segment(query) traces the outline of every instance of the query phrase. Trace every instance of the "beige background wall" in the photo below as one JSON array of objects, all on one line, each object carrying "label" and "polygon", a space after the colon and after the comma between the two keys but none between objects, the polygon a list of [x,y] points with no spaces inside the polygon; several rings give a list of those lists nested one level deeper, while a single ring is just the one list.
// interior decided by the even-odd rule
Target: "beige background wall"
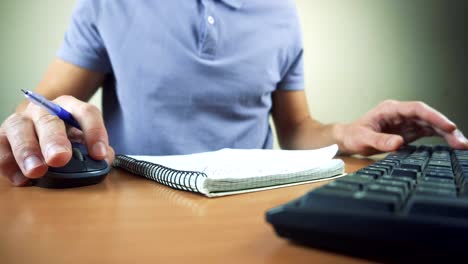
[{"label": "beige background wall", "polygon": [[[305,66],[308,98],[313,115],[323,122],[350,121],[358,117],[382,100],[389,98],[404,100],[422,100],[442,111],[453,120],[468,134],[468,117],[466,113],[468,98],[468,37],[466,31],[468,21],[466,1],[428,0],[408,1],[386,0],[296,0],[303,27],[306,62]],[[34,89],[62,41],[75,0],[1,0],[0,5],[0,120],[4,120],[22,98],[19,89]],[[92,101],[99,104],[99,93]]]}]

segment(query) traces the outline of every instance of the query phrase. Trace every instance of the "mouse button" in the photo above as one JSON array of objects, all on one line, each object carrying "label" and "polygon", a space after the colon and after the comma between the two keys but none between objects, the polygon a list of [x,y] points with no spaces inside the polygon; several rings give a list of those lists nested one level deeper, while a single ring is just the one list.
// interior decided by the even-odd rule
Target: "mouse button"
[{"label": "mouse button", "polygon": [[77,159],[73,158],[64,166],[62,167],[49,167],[49,171],[53,172],[62,173],[73,173],[82,172],[86,171],[86,167],[83,162]]},{"label": "mouse button", "polygon": [[94,160],[88,157],[86,160],[86,163],[87,171],[92,172],[90,171],[95,171],[102,170],[106,169],[108,166],[107,162],[103,160],[97,161],[98,160]]},{"label": "mouse button", "polygon": [[83,161],[84,159],[83,155],[80,150],[81,149],[75,148],[73,148],[72,151],[72,155],[74,159],[78,159],[79,161]]},{"label": "mouse button", "polygon": [[72,142],[72,148],[75,149],[75,148],[79,150],[83,155],[87,155],[88,153],[86,146],[84,144],[75,142]]}]

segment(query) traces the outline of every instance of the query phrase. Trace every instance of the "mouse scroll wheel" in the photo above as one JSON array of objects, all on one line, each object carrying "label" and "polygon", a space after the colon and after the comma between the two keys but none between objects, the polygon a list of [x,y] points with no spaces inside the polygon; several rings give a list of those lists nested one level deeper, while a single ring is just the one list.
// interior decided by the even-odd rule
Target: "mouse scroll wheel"
[{"label": "mouse scroll wheel", "polygon": [[84,159],[83,155],[79,149],[77,148],[73,148],[72,151],[73,158],[77,159],[81,161],[85,160]]}]

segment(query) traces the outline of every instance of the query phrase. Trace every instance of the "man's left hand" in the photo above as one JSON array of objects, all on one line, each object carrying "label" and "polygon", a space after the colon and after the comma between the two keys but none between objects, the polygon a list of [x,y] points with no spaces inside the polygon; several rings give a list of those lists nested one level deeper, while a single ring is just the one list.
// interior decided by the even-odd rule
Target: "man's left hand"
[{"label": "man's left hand", "polygon": [[422,137],[433,136],[438,135],[444,137],[450,147],[458,149],[468,149],[468,141],[454,123],[442,114],[424,103],[420,102],[401,102],[392,100],[388,100],[383,102],[359,119],[352,123],[343,125],[341,130],[342,142],[340,145],[341,152],[351,154],[371,155],[376,153],[394,151],[404,144],[412,142]]}]

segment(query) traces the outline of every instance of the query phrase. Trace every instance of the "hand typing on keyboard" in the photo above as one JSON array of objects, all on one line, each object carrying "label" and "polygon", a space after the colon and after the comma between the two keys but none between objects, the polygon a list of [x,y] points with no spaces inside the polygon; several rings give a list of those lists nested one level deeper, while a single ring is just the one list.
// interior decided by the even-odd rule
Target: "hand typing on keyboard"
[{"label": "hand typing on keyboard", "polygon": [[468,149],[468,141],[458,129],[455,124],[442,114],[425,104],[420,102],[403,102],[388,100],[383,102],[353,123],[342,125],[339,130],[338,137],[341,138],[340,149],[343,154],[355,154],[370,155],[382,152],[388,152],[396,150],[404,144],[410,143],[422,137],[438,135],[444,137],[448,144],[452,147],[458,149]]}]

